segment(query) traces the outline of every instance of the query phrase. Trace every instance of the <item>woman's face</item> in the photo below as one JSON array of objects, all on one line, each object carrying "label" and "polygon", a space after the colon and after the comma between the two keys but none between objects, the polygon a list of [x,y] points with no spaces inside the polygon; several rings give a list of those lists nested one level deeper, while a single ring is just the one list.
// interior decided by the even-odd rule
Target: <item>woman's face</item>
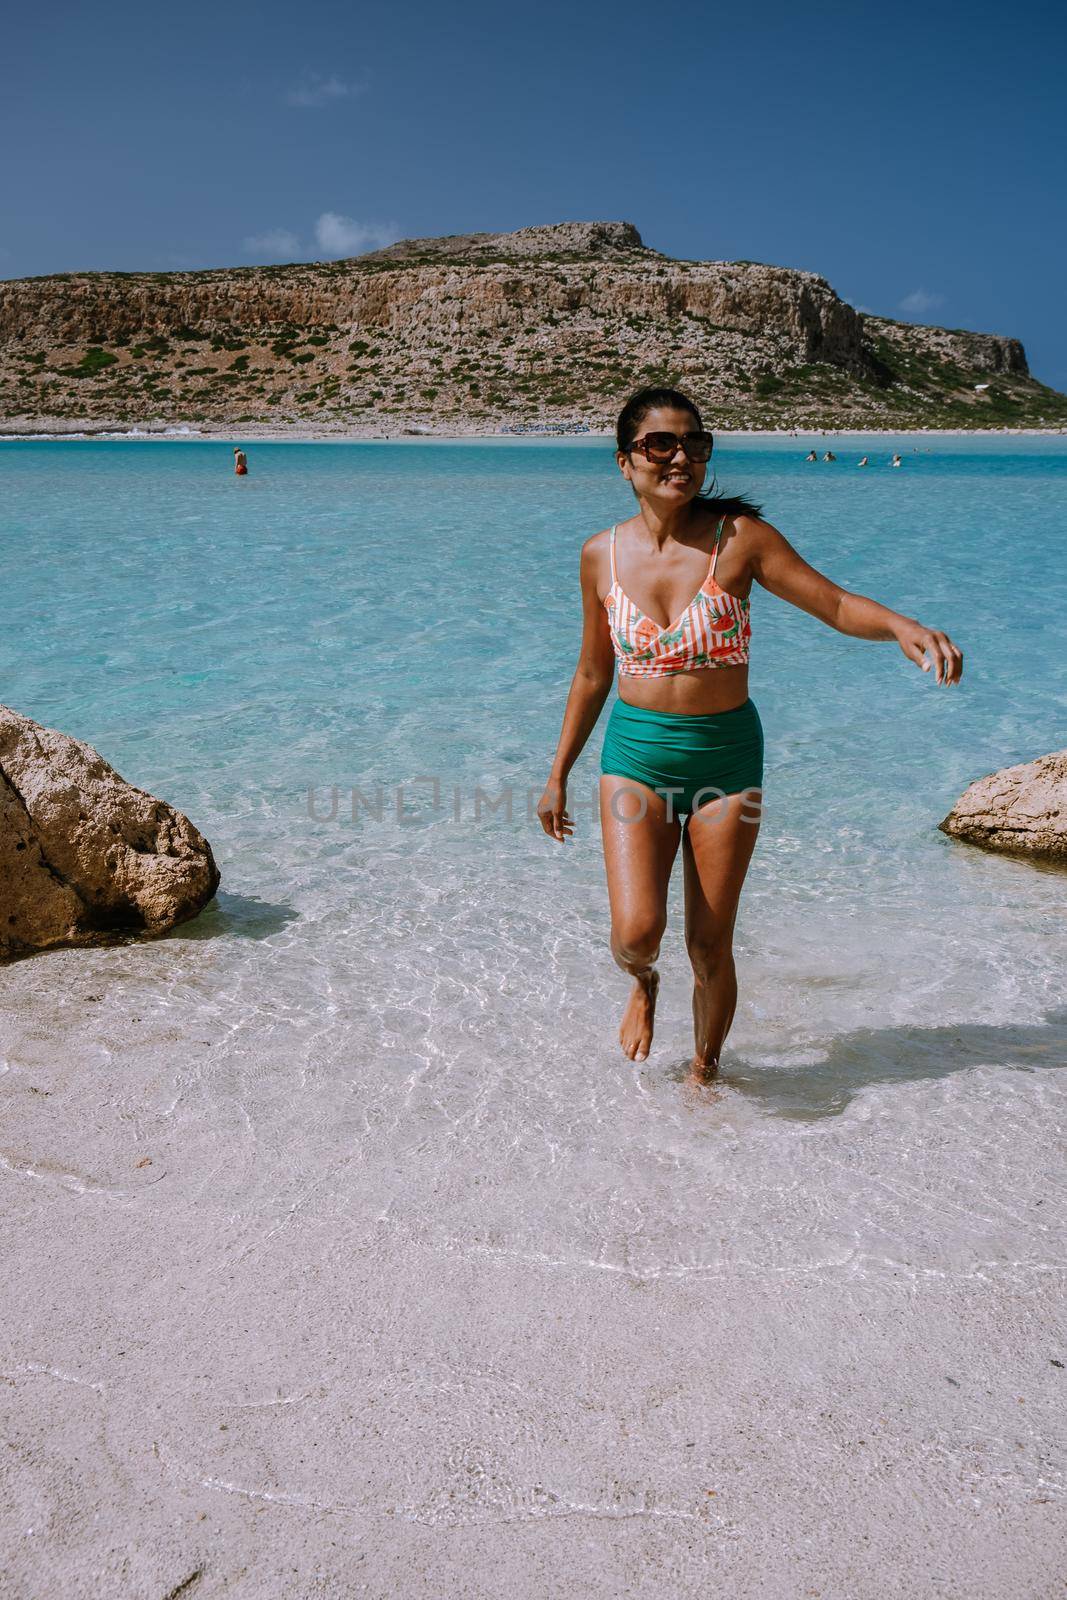
[{"label": "woman's face", "polygon": [[[666,509],[680,506],[695,498],[704,483],[707,467],[706,463],[690,461],[679,444],[671,460],[665,463],[650,462],[640,451],[629,454],[617,453],[617,461],[624,475],[632,484],[639,497],[648,499]],[[639,425],[635,438],[640,439],[651,433],[663,432],[672,433],[680,439],[683,434],[699,430],[697,419],[690,411],[666,408],[650,411]]]}]

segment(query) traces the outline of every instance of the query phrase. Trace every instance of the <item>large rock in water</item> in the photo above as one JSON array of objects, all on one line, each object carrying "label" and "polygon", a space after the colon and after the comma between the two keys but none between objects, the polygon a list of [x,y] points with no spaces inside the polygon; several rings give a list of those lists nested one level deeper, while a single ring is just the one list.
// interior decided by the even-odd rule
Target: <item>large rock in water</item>
[{"label": "large rock in water", "polygon": [[0,704],[0,961],[49,947],[109,943],[132,932],[155,936],[196,915],[215,893],[221,878],[208,843],[182,813],[125,781],[91,746],[33,721]]},{"label": "large rock in water", "polygon": [[991,849],[1067,862],[1067,749],[1028,762],[1003,769],[976,781],[966,790],[939,827],[945,833]]}]

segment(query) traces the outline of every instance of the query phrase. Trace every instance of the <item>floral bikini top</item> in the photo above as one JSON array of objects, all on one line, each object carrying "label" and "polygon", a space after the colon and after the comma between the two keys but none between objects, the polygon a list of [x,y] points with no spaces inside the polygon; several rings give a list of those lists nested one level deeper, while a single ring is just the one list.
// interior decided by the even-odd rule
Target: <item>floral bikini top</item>
[{"label": "floral bikini top", "polygon": [[620,676],[655,678],[689,670],[748,664],[751,631],[749,600],[733,596],[719,586],[714,575],[725,516],[719,520],[709,570],[700,589],[678,619],[664,628],[641,612],[619,586],[615,559],[616,525],[612,527],[610,544],[612,585],[604,599]]}]

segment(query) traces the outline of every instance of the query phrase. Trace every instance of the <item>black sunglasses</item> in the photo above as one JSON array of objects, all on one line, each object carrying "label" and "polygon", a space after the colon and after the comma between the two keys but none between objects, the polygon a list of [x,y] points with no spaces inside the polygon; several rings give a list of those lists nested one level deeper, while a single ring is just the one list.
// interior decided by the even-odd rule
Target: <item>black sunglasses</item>
[{"label": "black sunglasses", "polygon": [[710,459],[713,448],[713,434],[702,431],[693,431],[681,436],[668,432],[651,432],[631,444],[629,453],[642,453],[649,462],[664,464],[672,459],[680,445],[689,460],[702,463]]}]

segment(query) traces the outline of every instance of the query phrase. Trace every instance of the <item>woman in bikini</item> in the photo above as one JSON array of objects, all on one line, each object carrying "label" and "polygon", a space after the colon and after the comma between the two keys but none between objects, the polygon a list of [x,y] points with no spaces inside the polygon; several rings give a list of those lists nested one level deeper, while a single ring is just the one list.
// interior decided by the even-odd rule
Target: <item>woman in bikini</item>
[{"label": "woman in bikini", "polygon": [[626,1057],[641,1062],[650,1053],[659,980],[656,965],[666,924],[667,890],[679,843],[684,854],[685,940],[694,975],[692,1078],[703,1084],[714,1078],[736,1006],[737,986],[732,946],[739,896],[758,835],[763,800],[763,730],[748,690],[751,586],[755,582],[841,633],[866,640],[896,641],[905,656],[945,686],[960,682],[963,654],[946,634],[843,588],[808,564],[752,502],[701,492],[714,443],[693,401],[675,389],[651,388],[631,396],[618,421],[616,460],[639,505],[633,517],[586,540],[580,556],[584,633],[552,770],[537,811],[546,835],[561,842],[575,831],[567,806],[567,780],[609,696],[617,659],[620,694],[611,711],[602,750],[599,802],[611,917],[611,950],[616,963],[634,980],[618,1035]]}]

